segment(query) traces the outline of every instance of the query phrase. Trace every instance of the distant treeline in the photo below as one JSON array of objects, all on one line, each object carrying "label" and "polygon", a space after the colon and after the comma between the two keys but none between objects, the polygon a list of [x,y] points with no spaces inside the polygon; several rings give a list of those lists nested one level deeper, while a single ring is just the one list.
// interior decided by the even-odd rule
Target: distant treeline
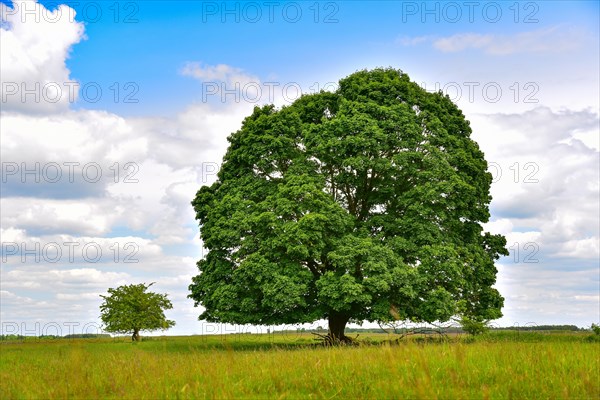
[{"label": "distant treeline", "polygon": [[13,340],[27,340],[25,339],[31,340],[32,338],[39,339],[72,339],[83,338],[87,339],[92,338],[109,338],[112,336],[109,334],[98,334],[86,333],[84,334],[71,334],[63,336],[51,335],[29,336],[11,334],[9,335],[0,335],[0,341]]},{"label": "distant treeline", "polygon": [[586,328],[580,328],[574,325],[529,325],[527,326],[523,326],[501,327],[490,327],[490,329],[495,330],[514,330],[537,331],[586,331],[590,329]]}]

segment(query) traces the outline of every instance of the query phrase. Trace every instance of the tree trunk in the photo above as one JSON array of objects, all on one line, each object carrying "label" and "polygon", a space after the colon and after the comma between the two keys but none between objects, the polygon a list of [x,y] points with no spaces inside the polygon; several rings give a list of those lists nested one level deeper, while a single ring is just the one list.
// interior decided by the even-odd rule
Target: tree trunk
[{"label": "tree trunk", "polygon": [[134,331],[132,337],[132,341],[136,341],[136,342],[140,340],[139,329],[134,329]]},{"label": "tree trunk", "polygon": [[329,316],[328,320],[329,326],[329,337],[332,343],[332,344],[345,343],[350,342],[350,338],[346,337],[344,333],[346,324],[349,320],[349,317],[345,315],[332,312]]}]

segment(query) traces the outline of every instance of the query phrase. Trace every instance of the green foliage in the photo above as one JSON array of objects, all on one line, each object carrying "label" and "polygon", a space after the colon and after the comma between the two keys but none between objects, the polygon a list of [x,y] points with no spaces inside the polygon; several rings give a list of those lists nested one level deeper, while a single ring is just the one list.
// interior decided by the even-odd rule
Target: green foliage
[{"label": "green foliage", "polygon": [[123,285],[115,289],[111,288],[108,289],[109,296],[100,295],[105,300],[100,307],[101,315],[101,319],[105,326],[104,328],[107,332],[122,333],[134,333],[134,339],[138,340],[137,334],[141,331],[165,330],[175,325],[174,321],[165,319],[164,310],[172,309],[172,305],[167,295],[147,292],[147,289],[154,284]]},{"label": "green foliage", "polygon": [[359,71],[341,80],[337,92],[305,95],[291,105],[278,110],[271,106],[258,107],[228,139],[230,144],[214,185],[201,187],[192,203],[208,255],[197,263],[200,273],[192,279],[190,297],[205,308],[199,319],[215,322],[266,324],[302,323],[328,318],[343,329],[347,320],[389,321],[395,319],[429,322],[448,320],[460,310],[468,318],[499,319],[504,298],[492,287],[496,278],[495,259],[507,254],[505,237],[484,232],[481,224],[488,221],[491,179],[483,153],[470,137],[471,129],[462,112],[445,95],[425,91],[402,72],[388,68],[369,71]]},{"label": "green foliage", "polygon": [[460,316],[462,317],[457,321],[461,324],[462,329],[467,333],[474,336],[479,335],[485,333],[489,330],[488,323],[490,321],[484,320],[480,320],[464,316]]},{"label": "green foliage", "polygon": [[593,334],[588,336],[586,339],[589,342],[600,342],[600,326],[592,322],[591,329],[593,333]]}]

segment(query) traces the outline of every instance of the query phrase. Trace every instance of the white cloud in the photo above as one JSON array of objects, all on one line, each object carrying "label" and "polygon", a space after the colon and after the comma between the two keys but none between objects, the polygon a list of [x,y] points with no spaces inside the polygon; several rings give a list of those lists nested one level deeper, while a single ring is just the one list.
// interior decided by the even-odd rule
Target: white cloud
[{"label": "white cloud", "polygon": [[[2,287],[6,289],[2,306],[2,321],[24,321],[97,323],[98,319],[99,294],[119,284],[157,281],[156,290],[168,289],[177,308],[169,316],[195,325],[193,302],[187,299],[187,286],[197,271],[196,262],[201,256],[197,227],[190,203],[199,187],[214,181],[227,145],[227,136],[239,129],[242,119],[251,112],[253,104],[242,102],[218,105],[193,104],[172,118],[125,118],[103,111],[64,111],[41,115],[25,110],[2,111],[2,160],[18,170],[4,171],[1,223],[3,248]],[[58,164],[63,174],[60,182],[49,182],[43,166]],[[92,183],[82,167],[92,163],[99,165],[103,179]],[[91,250],[91,260],[84,257],[82,249],[87,243],[101,248],[102,258],[94,259],[96,253]],[[135,246],[134,263],[124,263],[124,257],[132,254],[132,242]],[[35,248],[37,242],[39,249],[23,258],[23,243],[28,251]],[[79,163],[72,171],[75,179],[71,180],[68,163]],[[63,253],[56,262],[56,243]],[[192,328],[184,323],[181,332],[189,332]],[[76,243],[73,260],[70,255],[72,243]],[[133,232],[141,232],[145,237],[137,237]],[[119,253],[115,262],[115,248]],[[34,173],[23,173],[33,168]]]},{"label": "white cloud", "polygon": [[[100,110],[68,110],[68,104],[39,104],[27,97],[27,103],[12,100],[2,106],[1,155],[3,162],[3,191],[0,221],[2,240],[2,320],[51,323],[70,321],[97,323],[101,293],[120,284],[157,281],[156,290],[169,289],[178,310],[170,311],[170,317],[194,323],[192,302],[187,297],[187,286],[197,271],[195,263],[201,256],[197,227],[190,203],[199,187],[214,180],[227,145],[227,137],[239,128],[243,118],[251,112],[254,104],[243,102],[212,105],[204,103],[192,104],[172,118],[126,118]],[[26,54],[36,68],[22,71],[18,67],[21,62],[13,57],[8,66],[2,65],[2,79],[41,81],[70,79],[65,63],[70,47],[83,37],[83,26],[78,24],[37,25],[31,21],[20,24],[20,14],[2,25],[2,61],[6,60],[5,54]],[[230,82],[247,82],[255,79],[235,67],[222,66],[188,67],[196,78],[224,79]],[[40,58],[45,37],[53,37],[55,49],[46,55],[52,60]],[[82,249],[87,243],[101,249],[102,257],[96,260],[94,250],[85,256]],[[95,168],[85,170],[86,165],[98,166],[102,178],[95,181]],[[47,34],[42,29],[61,31],[64,36]],[[42,11],[39,4],[31,2],[30,6]],[[57,165],[62,175],[55,181]],[[62,253],[58,259],[58,247]]]},{"label": "white cloud", "polygon": [[600,295],[578,295],[574,296],[574,298],[575,300],[587,302],[598,303],[600,302]]},{"label": "white cloud", "polygon": [[487,47],[493,42],[493,35],[487,34],[466,33],[462,34],[456,34],[449,37],[441,38],[434,40],[433,46],[439,50],[446,52],[455,52],[464,50],[470,48],[482,48]]},{"label": "white cloud", "polygon": [[0,236],[2,237],[2,241],[5,242],[17,242],[21,241],[25,238],[26,234],[25,235],[25,230],[21,229],[10,228],[4,229],[0,227]]},{"label": "white cloud", "polygon": [[565,242],[559,247],[555,253],[555,257],[570,258],[587,258],[595,260],[598,260],[600,256],[600,238],[596,236],[597,237],[591,237],[575,240],[570,240]]},{"label": "white cloud", "polygon": [[497,234],[505,235],[513,231],[514,225],[510,219],[506,218],[498,218],[487,223],[483,224],[485,231]]},{"label": "white cloud", "polygon": [[589,109],[580,111],[564,110],[553,111],[545,106],[521,113],[477,114],[470,118],[474,135],[489,162],[494,162],[496,166],[492,171],[497,180],[492,185],[492,220],[486,226],[491,232],[505,234],[512,255],[500,260],[497,288],[506,298],[505,317],[498,323],[510,325],[516,322],[559,323],[570,321],[579,325],[589,324],[590,310],[584,312],[581,307],[589,307],[589,302],[584,304],[581,296],[595,296],[598,291],[598,268],[600,232],[600,195],[599,188],[600,160],[598,150],[576,139],[577,132],[592,131],[598,136],[599,115]]},{"label": "white cloud", "polygon": [[535,324],[563,324],[568,323],[580,326],[589,326],[591,322],[598,321],[600,317],[600,312],[598,306],[598,271],[594,270],[573,268],[572,266],[561,266],[552,270],[548,265],[530,263],[521,265],[511,264],[501,265],[499,269],[499,290],[505,297],[504,317],[496,323],[509,327],[517,322],[520,326],[527,322],[531,322]]},{"label": "white cloud", "polygon": [[[99,306],[101,302],[100,294],[105,294],[108,287],[115,287],[122,284],[132,283],[132,278],[130,274],[122,272],[103,271],[93,268],[54,269],[43,265],[8,271],[2,270],[2,287],[11,289],[2,291],[2,301],[1,316],[3,323],[2,330],[15,329],[12,325],[17,324],[18,333],[26,331],[39,331],[29,333],[42,334],[46,326],[57,325],[66,330],[70,321],[79,324],[79,329],[88,322],[99,328]],[[41,322],[40,326],[34,323]]]},{"label": "white cloud", "polygon": [[399,36],[396,40],[396,43],[403,46],[415,46],[422,43],[426,43],[436,38],[430,35],[429,35],[413,37],[402,35],[403,36]]},{"label": "white cloud", "polygon": [[[197,62],[189,62],[179,71],[182,75],[192,77],[202,82],[201,89],[203,102],[207,104],[229,104],[234,103],[251,109],[256,105],[273,104],[277,106],[288,105],[305,93],[314,93],[314,86],[304,88],[297,82],[263,81],[258,77],[238,68],[223,64],[215,65],[207,65]],[[321,89],[330,90],[335,86],[327,84]],[[192,110],[198,105],[194,105],[187,110]]]},{"label": "white cloud", "polygon": [[[86,235],[99,235],[107,233],[116,225],[125,225],[137,230],[147,229],[150,234],[164,237],[164,243],[186,242],[195,235],[189,228],[194,219],[190,203],[198,187],[214,180],[227,145],[227,137],[239,128],[243,118],[251,112],[252,106],[246,103],[232,103],[218,107],[202,104],[192,105],[172,119],[143,118],[127,119],[105,112],[81,110],[41,116],[16,113],[2,113],[3,127],[0,133],[2,144],[3,175],[2,226],[48,232],[59,230]],[[57,175],[57,169],[61,178],[56,182],[52,181]],[[95,182],[98,171],[102,178]],[[38,140],[41,135],[47,140]]]},{"label": "white cloud", "polygon": [[468,33],[462,33],[436,39],[433,42],[434,48],[446,53],[457,52],[472,49],[477,49],[492,55],[507,55],[521,53],[564,53],[580,47],[585,36],[582,32],[572,28],[567,28],[559,26],[536,30],[523,32],[507,35]]},{"label": "white cloud", "polygon": [[132,129],[138,137],[146,137],[148,141],[148,156],[160,163],[166,164],[176,168],[181,168],[193,166],[197,167],[207,162],[220,162],[228,145],[227,137],[240,128],[242,120],[252,112],[253,105],[245,102],[229,102],[218,105],[214,105],[206,103],[196,103],[189,106],[173,118],[138,118],[128,120]]},{"label": "white cloud", "polygon": [[236,84],[243,86],[248,83],[252,82],[256,83],[260,82],[260,79],[245,72],[241,69],[225,64],[209,65],[198,62],[189,62],[181,69],[181,74],[185,76],[190,76],[202,81],[220,81],[225,82],[232,86]]},{"label": "white cloud", "polygon": [[[590,111],[554,111],[541,107],[525,113],[476,115],[471,119],[474,135],[486,155],[486,159],[495,166],[490,169],[497,181],[492,185],[492,210],[494,218],[508,220],[518,232],[539,231],[545,247],[542,251],[554,254],[573,254],[573,245],[566,244],[599,237],[599,178],[600,170],[598,151],[572,138],[579,129],[595,129],[598,136],[598,114]],[[585,252],[579,243],[582,252],[578,257],[597,257],[597,248],[586,245]]]},{"label": "white cloud", "polygon": [[[69,111],[47,115],[30,115],[12,112],[3,112],[2,147],[3,160],[36,161],[45,162],[54,161],[87,163],[92,161],[97,162],[104,160],[108,162],[126,159],[134,160],[144,155],[147,150],[147,144],[122,117],[102,111]],[[46,138],[43,142],[38,139],[42,136]],[[117,154],[125,157],[120,159],[116,158]]]},{"label": "white cloud", "polygon": [[115,204],[107,199],[98,198],[91,202],[87,200],[59,200],[43,199],[33,196],[31,197],[8,197],[1,200],[3,212],[1,217],[2,225],[8,229],[22,229],[36,232],[59,233],[72,233],[88,235],[101,235],[109,232],[112,225],[125,216],[125,208],[115,209]]},{"label": "white cloud", "polygon": [[[0,25],[1,71],[1,85],[2,105],[4,110],[21,110],[31,112],[54,112],[67,109],[70,103],[76,100],[78,91],[75,81],[71,77],[65,62],[73,45],[84,39],[84,24],[74,20],[75,11],[64,4],[51,12],[42,5],[33,0],[15,0],[11,9],[4,3],[0,4],[0,14],[2,18]],[[25,96],[25,89],[36,92],[38,102],[32,94]]]}]

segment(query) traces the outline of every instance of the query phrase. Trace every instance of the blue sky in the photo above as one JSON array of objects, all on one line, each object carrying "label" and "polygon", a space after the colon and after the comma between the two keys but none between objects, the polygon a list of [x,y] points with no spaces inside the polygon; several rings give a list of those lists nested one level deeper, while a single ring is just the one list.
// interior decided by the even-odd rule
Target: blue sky
[{"label": "blue sky", "polygon": [[[598,160],[599,138],[599,7],[596,1],[424,2],[391,1],[371,2],[288,2],[110,1],[1,1],[1,43],[2,119],[0,123],[2,167],[2,310],[3,330],[70,321],[98,324],[99,294],[117,284],[157,280],[156,289],[170,293],[175,303],[170,317],[178,323],[171,333],[192,334],[205,330],[186,294],[198,258],[203,254],[190,201],[198,187],[211,183],[227,145],[226,136],[237,129],[255,104],[274,103],[281,106],[296,98],[298,87],[304,94],[326,86],[357,70],[380,66],[400,68],[429,90],[441,88],[453,98],[471,122],[477,140],[494,169],[492,218],[485,228],[507,236],[512,255],[499,260],[498,288],[507,299],[500,325],[566,323],[587,326],[600,320]],[[80,251],[97,248],[103,249],[101,259]]]}]

